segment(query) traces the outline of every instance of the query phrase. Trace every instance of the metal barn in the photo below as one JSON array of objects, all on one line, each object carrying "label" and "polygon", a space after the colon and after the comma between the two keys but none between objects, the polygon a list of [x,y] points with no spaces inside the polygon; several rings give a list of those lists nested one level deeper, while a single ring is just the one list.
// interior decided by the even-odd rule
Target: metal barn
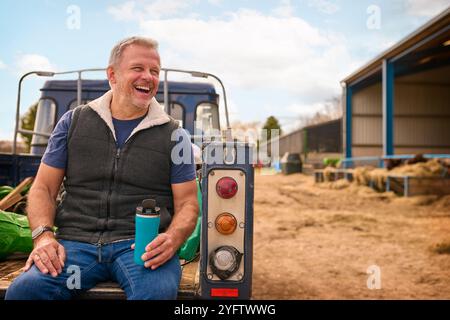
[{"label": "metal barn", "polygon": [[342,80],[343,94],[343,139],[344,153],[347,163],[363,159],[379,158],[378,159],[410,157],[414,154],[422,153],[429,157],[450,157],[450,7],[443,12],[384,52],[361,68]]}]

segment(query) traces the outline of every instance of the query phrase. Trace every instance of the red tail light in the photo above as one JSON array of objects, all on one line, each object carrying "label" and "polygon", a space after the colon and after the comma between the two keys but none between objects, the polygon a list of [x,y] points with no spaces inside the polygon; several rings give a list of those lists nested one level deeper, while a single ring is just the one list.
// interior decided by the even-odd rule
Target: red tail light
[{"label": "red tail light", "polygon": [[211,297],[238,297],[239,295],[239,290],[236,288],[211,288],[211,292],[210,293]]},{"label": "red tail light", "polygon": [[224,177],[220,179],[219,179],[216,185],[216,190],[218,194],[221,198],[228,199],[232,198],[237,192],[238,191],[238,187],[237,183],[233,178],[229,177]]}]

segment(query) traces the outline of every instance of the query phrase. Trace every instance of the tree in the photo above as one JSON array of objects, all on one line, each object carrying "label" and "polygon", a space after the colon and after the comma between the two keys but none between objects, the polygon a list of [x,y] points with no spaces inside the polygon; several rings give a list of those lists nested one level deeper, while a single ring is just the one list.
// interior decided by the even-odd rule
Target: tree
[{"label": "tree", "polygon": [[271,117],[268,117],[262,129],[263,129],[262,136],[262,141],[266,141],[266,137],[268,141],[269,141],[276,136],[272,136],[272,129],[277,129],[279,130],[278,135],[281,135],[282,133],[281,127],[279,123],[278,119],[273,116],[269,116]]},{"label": "tree", "polygon": [[[31,130],[33,130],[35,122],[37,110],[38,102],[36,102],[30,106],[27,111],[20,119],[20,124],[22,129]],[[27,149],[28,153],[29,152],[31,144],[32,136],[31,134],[22,134],[21,132],[21,136],[26,145]]]},{"label": "tree", "polygon": [[[261,137],[257,144],[258,154],[258,162],[262,161],[261,163],[266,164],[264,165],[270,164],[273,159],[271,159],[272,153],[272,146],[276,147],[279,143],[272,144],[272,140],[280,136],[282,132],[280,123],[279,123],[278,119],[273,116],[267,117],[267,119],[262,128],[262,132]],[[269,158],[267,158],[263,155],[265,152]],[[278,131],[272,131],[276,129]],[[277,155],[279,151],[278,149]],[[262,154],[260,154],[261,150]]]}]

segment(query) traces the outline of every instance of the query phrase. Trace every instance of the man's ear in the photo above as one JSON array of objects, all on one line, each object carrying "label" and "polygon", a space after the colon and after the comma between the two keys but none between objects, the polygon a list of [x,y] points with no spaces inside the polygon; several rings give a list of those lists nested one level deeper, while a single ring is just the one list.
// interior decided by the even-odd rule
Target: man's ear
[{"label": "man's ear", "polygon": [[111,84],[115,84],[116,82],[116,78],[115,71],[113,66],[108,66],[106,71],[107,73],[107,77],[109,81]]}]

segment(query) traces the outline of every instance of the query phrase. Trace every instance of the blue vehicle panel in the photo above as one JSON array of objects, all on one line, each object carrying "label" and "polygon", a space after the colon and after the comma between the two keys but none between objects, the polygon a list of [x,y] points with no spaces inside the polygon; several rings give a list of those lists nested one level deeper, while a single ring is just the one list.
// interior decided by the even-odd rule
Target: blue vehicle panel
[{"label": "blue vehicle panel", "polygon": [[[192,136],[194,133],[194,125],[196,109],[199,104],[206,102],[212,104],[217,105],[218,101],[218,96],[213,85],[206,83],[174,82],[168,82],[169,103],[175,103],[181,105],[184,111],[184,115],[182,120],[183,126]],[[32,146],[32,154],[0,154],[0,185],[8,185],[15,186],[19,184],[24,178],[36,175],[42,155],[45,149],[45,146]],[[55,104],[56,108],[54,124],[68,111],[77,105],[77,80],[52,80],[46,81],[41,90],[41,99],[51,99]],[[111,89],[107,80],[82,80],[81,102],[84,103],[96,99]],[[164,83],[160,82],[156,98],[161,103],[163,103],[164,97]]]}]

